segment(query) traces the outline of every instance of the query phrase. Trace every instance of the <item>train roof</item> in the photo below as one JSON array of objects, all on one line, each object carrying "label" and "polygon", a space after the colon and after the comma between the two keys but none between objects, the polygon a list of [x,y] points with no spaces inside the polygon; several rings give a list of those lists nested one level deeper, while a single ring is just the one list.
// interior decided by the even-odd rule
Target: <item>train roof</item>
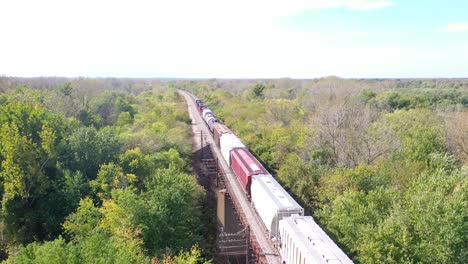
[{"label": "train roof", "polygon": [[264,167],[262,165],[247,149],[243,148],[239,148],[232,151],[231,152],[231,156],[236,156],[249,172],[249,174],[264,174],[268,173]]},{"label": "train roof", "polygon": [[268,196],[276,205],[279,210],[303,209],[289,194],[273,177],[272,175],[268,174],[264,174],[262,175],[258,175],[254,176],[253,180],[257,181],[258,183]]},{"label": "train roof", "polygon": [[220,135],[226,133],[231,133],[232,135],[232,131],[225,125],[221,123],[217,123],[215,127],[214,127],[218,132]]},{"label": "train roof", "polygon": [[313,259],[322,263],[345,264],[351,264],[353,263],[349,258],[320,227],[311,216],[305,216],[293,215],[293,216],[280,220],[280,225],[285,225],[291,237],[292,235],[296,241],[301,243],[302,245],[313,258]]}]

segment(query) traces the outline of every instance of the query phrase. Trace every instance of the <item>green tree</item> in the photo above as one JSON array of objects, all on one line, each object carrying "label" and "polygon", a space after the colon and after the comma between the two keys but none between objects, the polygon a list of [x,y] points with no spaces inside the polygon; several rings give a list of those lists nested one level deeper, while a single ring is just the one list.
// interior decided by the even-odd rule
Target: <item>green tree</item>
[{"label": "green tree", "polygon": [[257,83],[251,88],[252,94],[255,98],[263,98],[264,92],[264,91],[266,88],[265,84],[261,83]]},{"label": "green tree", "polygon": [[441,119],[435,115],[432,111],[425,109],[412,109],[410,110],[401,110],[384,116],[378,125],[379,132],[387,135],[386,139],[389,146],[395,153],[395,155],[399,156],[404,159],[408,159],[421,162],[428,162],[431,153],[439,153],[444,151],[444,137]]},{"label": "green tree", "polygon": [[91,199],[84,199],[80,201],[80,206],[77,211],[69,216],[64,224],[65,231],[71,238],[70,244],[76,252],[76,263],[147,263],[149,262],[142,248],[142,242],[139,237],[139,233],[135,232],[137,228],[131,220],[131,214],[129,214],[112,200],[105,200],[102,208],[97,208]]},{"label": "green tree", "polygon": [[123,172],[121,167],[113,163],[104,164],[100,167],[97,178],[89,183],[92,189],[94,194],[95,194],[102,199],[106,198],[110,198],[112,190],[117,189],[124,189],[131,186],[138,180],[135,174],[127,174]]},{"label": "green tree", "polygon": [[213,262],[209,261],[208,261],[202,258],[200,248],[196,246],[193,246],[189,251],[185,251],[181,252],[176,256],[172,257],[170,256],[165,257],[162,261],[159,261],[163,264],[197,264],[199,263],[208,264]]},{"label": "green tree", "polygon": [[371,90],[365,89],[366,90],[362,90],[359,94],[359,97],[366,103],[373,99],[377,96],[377,94],[376,92]]},{"label": "green tree", "polygon": [[142,177],[146,176],[150,174],[155,170],[154,165],[149,159],[150,156],[142,153],[141,149],[137,147],[137,148],[127,150],[127,151],[119,156],[119,163],[123,170],[127,173],[131,173],[136,175]]},{"label": "green tree", "polygon": [[284,185],[287,189],[291,190],[294,195],[309,209],[312,209],[316,198],[315,192],[320,178],[321,169],[314,164],[305,162],[296,154],[293,153],[288,155],[284,163],[282,163],[278,171],[278,178]]},{"label": "green tree", "polygon": [[130,189],[120,190],[116,190],[112,193],[117,205],[132,216],[134,225],[140,227],[143,240],[145,246],[151,254],[159,255],[164,254],[169,250],[174,253],[181,249],[188,249],[193,245],[202,241],[201,234],[202,229],[200,204],[203,198],[203,191],[192,176],[177,171],[177,170],[170,169],[160,171],[146,181],[146,191],[138,195]]},{"label": "green tree", "polygon": [[74,171],[80,171],[85,175],[87,179],[94,179],[96,176],[100,165],[106,163],[113,161],[116,161],[122,145],[117,134],[111,127],[107,127],[97,130],[93,127],[80,127],[73,132],[70,136],[66,138],[62,145],[61,154],[61,162],[68,168]]},{"label": "green tree", "polygon": [[468,202],[467,190],[468,175],[466,169],[450,171],[436,171],[430,174],[423,175],[416,180],[405,194],[401,202],[392,208],[390,215],[384,220],[378,228],[363,233],[362,243],[360,247],[360,261],[367,263],[452,263],[464,263],[468,255],[467,245],[466,219],[468,215],[468,210],[466,206]]},{"label": "green tree", "polygon": [[132,118],[129,112],[121,112],[118,116],[116,123],[117,126],[122,126],[127,125],[132,123]]},{"label": "green tree", "polygon": [[77,242],[84,239],[92,234],[93,230],[95,230],[99,225],[100,221],[103,216],[102,212],[97,208],[95,206],[92,200],[88,198],[80,200],[79,206],[75,213],[69,215],[63,225],[66,234],[70,236],[73,240]]},{"label": "green tree", "polygon": [[42,244],[35,242],[30,244],[26,246],[20,246],[16,257],[12,257],[2,263],[9,264],[28,264],[32,263],[45,264],[52,263],[50,264],[75,263],[67,260],[71,260],[74,258],[69,255],[68,248],[65,241],[61,238]]},{"label": "green tree", "polygon": [[64,124],[61,118],[38,106],[17,102],[12,102],[0,107],[0,159],[1,165],[0,169],[1,185],[2,212],[1,216],[3,233],[9,243],[13,243],[21,241],[30,241],[34,237],[43,238],[58,232],[60,219],[64,216],[65,211],[60,208],[55,208],[55,204],[48,204],[48,202],[60,200],[60,187],[56,179],[60,172],[56,167],[58,141],[62,138]]},{"label": "green tree", "polygon": [[325,225],[327,229],[331,231],[337,238],[339,242],[346,246],[350,253],[354,254],[359,253],[361,245],[365,243],[363,234],[371,232],[389,215],[393,204],[398,194],[396,191],[385,189],[380,187],[367,193],[363,191],[349,191],[339,196],[329,204],[325,205],[317,214]]}]

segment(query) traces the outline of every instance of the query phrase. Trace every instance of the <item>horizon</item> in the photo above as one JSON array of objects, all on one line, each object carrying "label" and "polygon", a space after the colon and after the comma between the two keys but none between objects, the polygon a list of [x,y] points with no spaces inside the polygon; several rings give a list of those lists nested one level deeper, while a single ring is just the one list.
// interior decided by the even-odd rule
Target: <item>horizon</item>
[{"label": "horizon", "polygon": [[133,1],[99,1],[17,0],[1,2],[0,6],[6,11],[0,18],[0,29],[6,37],[0,44],[0,75],[33,78],[41,76],[75,78],[82,76],[89,78],[214,79],[315,79],[331,76],[347,79],[462,79],[468,76],[468,16],[464,10],[468,10],[468,2],[460,0],[447,1],[433,0],[426,1],[378,0],[293,0],[288,2],[259,0],[254,2],[241,0],[234,3],[211,0],[190,1],[178,0],[172,2],[143,0]]},{"label": "horizon", "polygon": [[468,77],[402,77],[387,78],[373,77],[366,78],[364,77],[348,78],[337,76],[325,76],[310,78],[293,78],[289,77],[261,78],[227,78],[205,77],[196,77],[192,78],[182,77],[132,77],[124,76],[120,77],[110,76],[47,76],[12,76],[0,75],[0,78],[8,78],[31,79],[45,79],[49,78],[77,80],[82,79],[122,79],[149,80],[241,80],[239,81],[246,80],[246,81],[253,80],[280,80],[284,79],[295,80],[318,80],[327,79],[350,80],[374,80],[378,81],[389,80],[468,80]]}]

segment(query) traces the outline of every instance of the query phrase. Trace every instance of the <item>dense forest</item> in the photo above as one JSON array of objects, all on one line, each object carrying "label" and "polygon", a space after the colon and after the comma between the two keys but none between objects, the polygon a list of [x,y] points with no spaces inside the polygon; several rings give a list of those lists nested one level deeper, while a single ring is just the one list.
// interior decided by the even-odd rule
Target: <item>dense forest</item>
[{"label": "dense forest", "polygon": [[351,80],[332,77],[310,80],[277,79],[273,80],[195,80],[24,78],[0,77],[0,129],[1,259],[6,263],[201,263],[213,258],[213,241],[207,236],[211,214],[204,213],[205,191],[197,183],[191,164],[190,123],[185,103],[175,89],[180,88],[192,91],[209,105],[215,112],[244,142],[274,175],[357,263],[465,263],[468,255],[468,79]]},{"label": "dense forest", "polygon": [[201,263],[212,258],[212,245],[206,223],[212,222],[212,214],[205,214],[203,207],[206,191],[197,183],[191,164],[191,124],[185,102],[174,89],[156,80],[35,78],[31,79],[0,77],[0,185],[1,205],[0,228],[0,256],[5,263]]},{"label": "dense forest", "polygon": [[214,80],[198,81],[182,80],[173,82],[174,87],[191,90],[208,104],[226,124],[238,134],[251,150],[305,208],[357,263],[466,263],[468,254],[468,80],[458,79],[355,80],[328,77],[314,80]]}]

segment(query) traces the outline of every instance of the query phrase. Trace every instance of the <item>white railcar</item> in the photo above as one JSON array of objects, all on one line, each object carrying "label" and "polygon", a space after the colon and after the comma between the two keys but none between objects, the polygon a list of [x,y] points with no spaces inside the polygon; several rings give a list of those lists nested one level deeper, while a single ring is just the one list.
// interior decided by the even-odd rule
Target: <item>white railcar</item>
[{"label": "white railcar", "polygon": [[208,123],[208,118],[210,117],[214,117],[214,114],[210,111],[212,110],[207,109],[204,109],[202,113],[202,118],[206,121],[204,122]]},{"label": "white railcar", "polygon": [[311,216],[305,216],[293,215],[293,216],[282,219],[279,224],[279,230],[281,239],[280,250],[280,254],[284,263],[289,264],[310,264],[314,263],[333,264],[350,264],[354,263],[347,256],[328,236],[313,219]]},{"label": "white railcar", "polygon": [[208,124],[208,120],[211,118],[215,118],[213,115],[209,114],[207,114],[204,118],[203,116],[204,121]]},{"label": "white railcar", "polygon": [[251,193],[252,202],[258,214],[267,228],[273,238],[278,236],[279,221],[284,218],[295,214],[300,215],[304,215],[304,210],[275,179],[271,175],[267,174],[268,175],[256,175],[252,176]]},{"label": "white railcar", "polygon": [[202,117],[206,120],[206,119],[208,115],[214,116],[213,112],[208,108],[204,108],[206,109],[203,109],[202,113]]},{"label": "white railcar", "polygon": [[214,129],[214,125],[217,121],[217,120],[214,116],[208,115],[207,114],[206,122],[208,126],[212,133]]},{"label": "white railcar", "polygon": [[238,137],[233,134],[227,133],[226,134],[222,134],[220,138],[220,145],[221,153],[226,162],[231,167],[230,152],[232,149],[241,148],[246,148],[245,146]]}]

